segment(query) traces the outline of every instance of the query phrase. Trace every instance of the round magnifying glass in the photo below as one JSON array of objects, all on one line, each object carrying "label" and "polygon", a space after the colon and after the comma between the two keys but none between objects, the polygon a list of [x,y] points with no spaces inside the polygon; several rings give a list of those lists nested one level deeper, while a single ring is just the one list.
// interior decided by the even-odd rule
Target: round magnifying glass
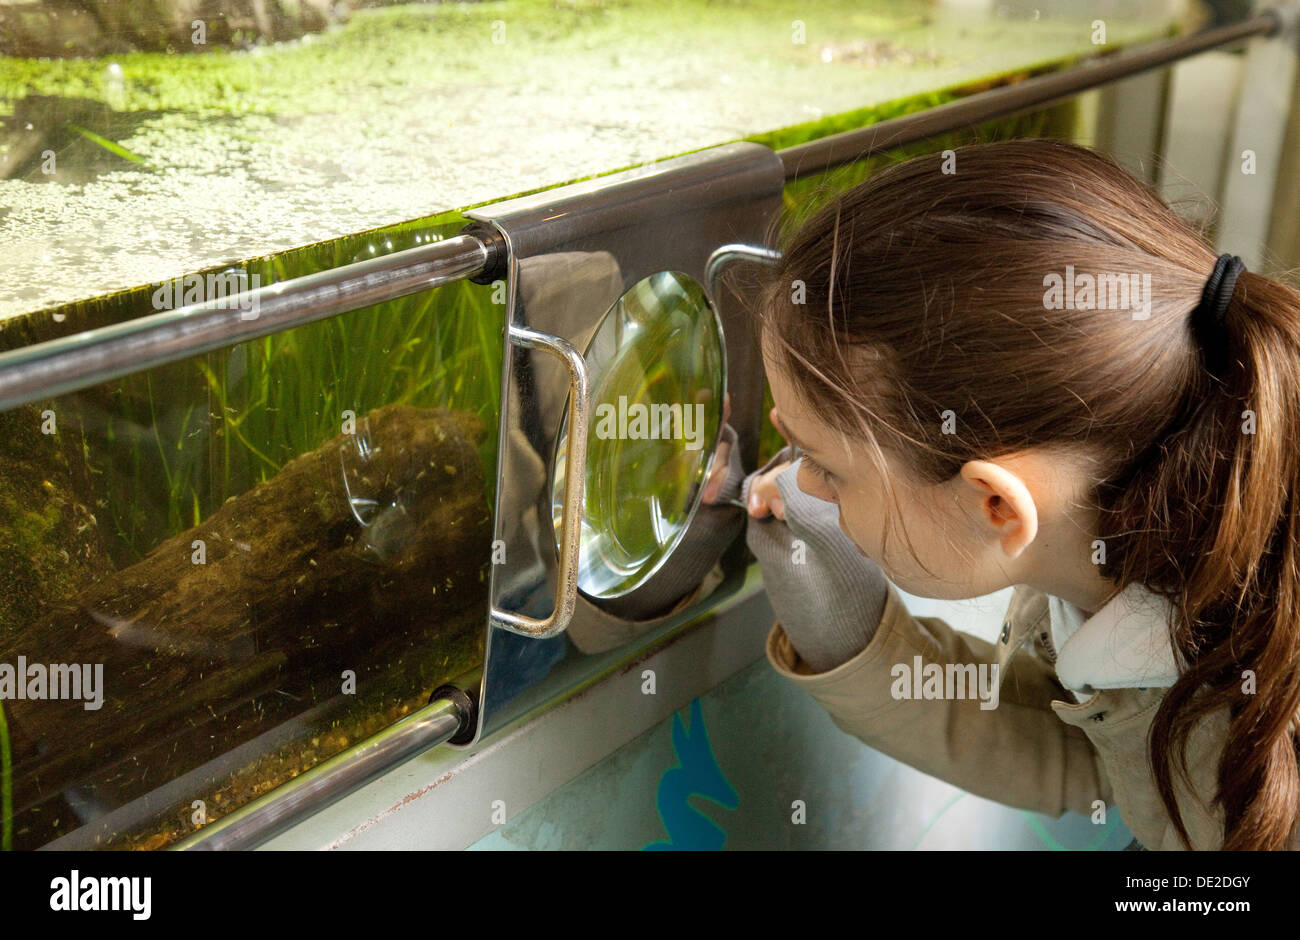
[{"label": "round magnifying glass", "polygon": [[[579,542],[578,587],[593,598],[614,598],[629,594],[651,577],[677,546],[696,512],[720,437],[725,387],[725,345],[720,319],[702,287],[690,277],[677,271],[658,271],[635,284],[607,311],[584,353],[591,377],[584,510]],[[552,503],[557,548],[560,542],[568,430],[566,408],[553,462]]]}]

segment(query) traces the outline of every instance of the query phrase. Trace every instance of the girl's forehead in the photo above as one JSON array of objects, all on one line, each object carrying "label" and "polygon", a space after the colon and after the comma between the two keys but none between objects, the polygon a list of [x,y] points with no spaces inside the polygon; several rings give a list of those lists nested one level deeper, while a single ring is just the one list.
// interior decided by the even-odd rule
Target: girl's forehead
[{"label": "girl's forehead", "polygon": [[[818,416],[808,411],[802,401],[792,394],[781,395],[774,385],[773,397],[784,431],[791,441],[804,450],[825,454],[834,453],[845,448],[842,434],[824,424]],[[783,385],[782,391],[787,391]]]},{"label": "girl's forehead", "polygon": [[761,335],[766,374],[776,408],[787,433],[802,449],[826,456],[851,454],[857,445],[843,432],[826,424],[807,404],[792,386],[791,381],[774,357],[776,346],[768,337],[768,331],[764,330]]}]

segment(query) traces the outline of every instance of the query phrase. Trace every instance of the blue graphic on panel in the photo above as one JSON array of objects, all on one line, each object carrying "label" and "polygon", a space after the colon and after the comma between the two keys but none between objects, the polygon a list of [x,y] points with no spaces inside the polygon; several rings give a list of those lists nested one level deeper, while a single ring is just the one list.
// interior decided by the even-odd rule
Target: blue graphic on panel
[{"label": "blue graphic on panel", "polygon": [[701,700],[697,697],[691,702],[690,731],[685,728],[678,712],[673,715],[672,738],[678,764],[664,772],[658,786],[656,803],[659,815],[669,838],[647,844],[643,850],[717,850],[722,848],[727,834],[709,818],[689,804],[689,797],[696,795],[712,800],[727,809],[737,809],[739,797],[718,766],[709,741],[702,714]]}]

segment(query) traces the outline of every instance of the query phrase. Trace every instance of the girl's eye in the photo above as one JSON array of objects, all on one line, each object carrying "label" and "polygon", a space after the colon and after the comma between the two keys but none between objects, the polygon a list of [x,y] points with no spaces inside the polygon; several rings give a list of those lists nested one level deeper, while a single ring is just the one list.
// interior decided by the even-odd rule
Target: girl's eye
[{"label": "girl's eye", "polygon": [[814,461],[814,460],[805,454],[802,457],[804,466],[825,483],[830,484],[834,482],[834,475]]}]

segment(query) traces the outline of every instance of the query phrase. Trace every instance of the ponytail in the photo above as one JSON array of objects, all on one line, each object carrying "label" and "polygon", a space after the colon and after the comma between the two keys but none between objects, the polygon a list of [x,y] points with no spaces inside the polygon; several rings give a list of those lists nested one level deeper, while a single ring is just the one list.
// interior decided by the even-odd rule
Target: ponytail
[{"label": "ponytail", "polygon": [[1218,770],[1216,802],[1224,812],[1223,849],[1286,849],[1300,812],[1300,768],[1297,764],[1295,719],[1300,703],[1300,446],[1300,293],[1249,272],[1241,276],[1224,318],[1220,349],[1206,349],[1206,360],[1226,363],[1221,377],[1205,371],[1189,387],[1174,427],[1128,477],[1100,488],[1103,539],[1116,546],[1101,573],[1123,585],[1136,580],[1170,601],[1176,613],[1170,638],[1184,665],[1179,680],[1163,698],[1150,730],[1149,751],[1158,791],[1185,847],[1192,847],[1175,795],[1175,774],[1190,787],[1185,745],[1195,725],[1220,708],[1227,708],[1229,730]]}]

